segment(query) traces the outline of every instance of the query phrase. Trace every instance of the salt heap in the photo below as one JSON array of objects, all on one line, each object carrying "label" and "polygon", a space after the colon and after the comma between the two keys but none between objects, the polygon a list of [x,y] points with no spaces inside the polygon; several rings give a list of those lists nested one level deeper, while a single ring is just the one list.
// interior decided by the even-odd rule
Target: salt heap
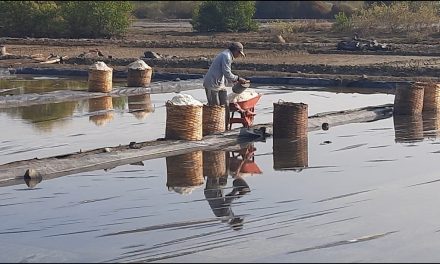
[{"label": "salt heap", "polygon": [[145,61],[139,59],[139,60],[136,61],[130,64],[129,64],[128,68],[134,70],[142,70],[153,69],[148,65],[144,62]]},{"label": "salt heap", "polygon": [[105,62],[99,61],[95,63],[90,66],[89,69],[93,70],[110,71],[113,69],[109,67],[104,63]]},{"label": "salt heap", "polygon": [[232,93],[228,95],[228,99],[230,103],[234,103],[246,101],[258,96],[259,94],[253,89],[248,88],[241,93],[240,94]]},{"label": "salt heap", "polygon": [[172,103],[175,105],[186,105],[199,106],[203,106],[203,104],[199,101],[195,99],[190,95],[186,94],[183,94],[179,93],[179,94],[175,96],[171,99],[171,103]]}]

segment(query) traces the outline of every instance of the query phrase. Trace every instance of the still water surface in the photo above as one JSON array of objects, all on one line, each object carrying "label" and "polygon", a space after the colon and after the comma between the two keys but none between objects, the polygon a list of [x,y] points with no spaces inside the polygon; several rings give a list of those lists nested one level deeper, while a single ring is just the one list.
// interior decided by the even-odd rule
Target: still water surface
[{"label": "still water surface", "polygon": [[[136,261],[159,262],[380,262],[439,261],[440,211],[436,205],[439,187],[438,165],[440,146],[437,115],[416,118],[392,118],[366,123],[357,123],[334,127],[326,131],[309,132],[306,142],[278,142],[272,138],[215,152],[199,152],[145,161],[141,164],[125,165],[110,169],[81,173],[35,183],[10,186],[0,188],[0,262],[125,262]],[[0,143],[2,163],[34,156],[49,156],[83,148],[87,149],[163,137],[165,121],[164,101],[172,98],[173,94],[150,95],[155,110],[139,120],[128,108],[128,99],[112,100],[114,117],[102,126],[92,121],[87,100],[74,103],[70,113],[50,119],[48,113],[25,119],[24,108],[1,110],[0,119],[4,132]],[[309,104],[309,114],[354,108],[393,102],[393,96],[385,94],[334,93],[319,91],[289,91],[268,87],[260,87],[263,97],[257,108],[256,123],[271,122],[272,103],[280,99]],[[203,89],[187,92],[200,100],[204,99]],[[48,122],[44,129],[36,125],[38,117],[42,123]]]}]

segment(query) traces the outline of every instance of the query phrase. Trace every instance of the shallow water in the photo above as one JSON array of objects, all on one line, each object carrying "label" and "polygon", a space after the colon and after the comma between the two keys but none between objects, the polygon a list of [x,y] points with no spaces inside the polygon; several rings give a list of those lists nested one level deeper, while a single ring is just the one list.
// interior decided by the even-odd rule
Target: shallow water
[{"label": "shallow water", "polygon": [[[166,111],[165,102],[173,97],[175,93],[151,94],[148,98],[123,96],[113,99],[109,103],[109,98],[99,98],[60,103],[55,103],[0,109],[0,122],[3,128],[0,137],[0,164],[23,159],[41,158],[109,146],[125,145],[132,141],[141,142],[164,137],[165,133]],[[335,89],[336,92],[324,92],[318,87],[313,90],[300,90],[294,91],[286,89],[304,89],[304,87],[284,86],[255,86],[263,95],[256,108],[255,124],[272,122],[273,103],[282,100],[296,102],[303,102],[309,105],[308,109],[309,115],[323,112],[350,109],[379,104],[392,103],[394,98],[393,94],[361,94]],[[197,89],[184,92],[205,103],[206,97],[203,89]],[[35,88],[23,79],[22,83],[29,92],[35,92]],[[87,80],[77,80],[83,85],[79,89],[87,84]],[[121,82],[116,85],[123,86],[126,84]],[[54,84],[61,80],[52,80]],[[76,89],[75,86],[68,89]],[[240,126],[236,124],[232,128]]]},{"label": "shallow water", "polygon": [[[310,131],[306,141],[286,142],[272,139],[247,145],[229,147],[226,151],[196,153],[144,161],[138,164],[120,166],[112,169],[87,172],[31,183],[0,188],[0,244],[0,261],[5,262],[124,262],[135,261],[158,262],[435,262],[440,259],[439,247],[440,211],[436,206],[439,180],[437,163],[440,147],[437,116],[425,116],[416,118],[390,118],[368,123],[357,123],[333,127],[326,131]],[[165,121],[164,102],[172,98],[173,94],[150,95],[154,111],[141,120],[129,112],[128,98],[112,98],[113,118],[102,126],[92,122],[88,100],[76,102],[65,113],[49,118],[47,113],[25,119],[24,108],[8,109],[0,114],[1,125],[7,129],[0,142],[2,162],[36,156],[52,155],[82,148],[89,149],[163,137]],[[260,87],[259,92],[265,93],[257,107],[256,123],[271,122],[272,103],[280,99],[309,104],[309,114],[355,108],[392,102],[394,96],[383,94],[334,93],[320,91],[292,91],[278,90],[273,87]],[[187,92],[203,102],[203,89]],[[239,194],[245,183],[249,186],[250,192]],[[178,188],[186,185],[197,185],[189,188]],[[35,124],[46,123],[43,129]],[[28,111],[45,113],[41,109]]]}]

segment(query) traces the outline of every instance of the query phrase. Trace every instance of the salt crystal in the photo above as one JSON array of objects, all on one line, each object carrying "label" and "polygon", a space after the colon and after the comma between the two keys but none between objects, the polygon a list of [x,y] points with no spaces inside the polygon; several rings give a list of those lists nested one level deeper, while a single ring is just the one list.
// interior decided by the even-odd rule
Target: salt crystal
[{"label": "salt crystal", "polygon": [[100,70],[105,71],[109,71],[113,69],[109,67],[104,63],[105,62],[99,61],[95,63],[89,67],[89,69]]},{"label": "salt crystal", "polygon": [[259,94],[253,89],[248,88],[241,93],[240,94],[232,93],[228,95],[228,98],[229,102],[234,103],[240,102],[247,101],[253,98],[258,96]]},{"label": "salt crystal", "polygon": [[174,96],[171,100],[171,102],[175,105],[186,105],[199,106],[203,106],[203,104],[199,101],[195,99],[190,95],[186,94],[183,94],[179,93],[178,95]]},{"label": "salt crystal", "polygon": [[129,69],[138,70],[140,70],[153,69],[142,60],[138,60],[128,65]]}]

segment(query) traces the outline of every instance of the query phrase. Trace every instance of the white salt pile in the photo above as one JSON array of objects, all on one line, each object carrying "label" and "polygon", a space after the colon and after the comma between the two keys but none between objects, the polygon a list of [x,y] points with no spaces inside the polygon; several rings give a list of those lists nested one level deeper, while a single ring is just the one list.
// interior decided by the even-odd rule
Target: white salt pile
[{"label": "white salt pile", "polygon": [[190,95],[186,94],[183,94],[179,93],[179,94],[175,96],[171,99],[171,103],[172,103],[175,105],[186,105],[199,106],[203,106],[203,104],[199,101],[195,99]]},{"label": "white salt pile", "polygon": [[144,61],[139,59],[139,60],[136,61],[128,65],[129,69],[137,70],[141,70],[152,69],[149,65],[147,65]]},{"label": "white salt pile", "polygon": [[259,94],[253,89],[248,88],[241,93],[240,94],[232,93],[228,95],[228,99],[230,103],[234,103],[246,101],[258,96]]},{"label": "white salt pile", "polygon": [[113,69],[109,67],[104,63],[105,62],[100,61],[99,61],[95,63],[88,68],[91,69],[96,70],[109,71]]}]

